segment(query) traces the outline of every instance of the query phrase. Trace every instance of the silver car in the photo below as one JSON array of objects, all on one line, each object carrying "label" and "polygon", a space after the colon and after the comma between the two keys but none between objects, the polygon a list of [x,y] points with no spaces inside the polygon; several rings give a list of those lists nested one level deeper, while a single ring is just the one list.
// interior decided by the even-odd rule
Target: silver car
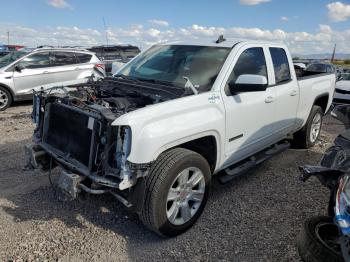
[{"label": "silver car", "polygon": [[63,48],[39,48],[37,49],[21,49],[20,51],[12,52],[5,56],[0,58],[0,111],[4,110],[11,105],[12,101],[20,101],[32,99],[32,95],[33,89],[47,88],[51,85],[82,79],[83,80],[88,78],[93,74],[102,77],[105,75],[104,66],[96,55],[92,52],[83,49]]}]

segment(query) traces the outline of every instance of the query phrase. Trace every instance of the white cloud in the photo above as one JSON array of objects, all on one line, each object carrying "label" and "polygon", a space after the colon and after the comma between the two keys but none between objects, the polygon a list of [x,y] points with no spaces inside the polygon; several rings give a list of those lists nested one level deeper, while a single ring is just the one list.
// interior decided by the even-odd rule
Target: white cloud
[{"label": "white cloud", "polygon": [[153,25],[167,27],[169,26],[169,22],[165,21],[166,20],[153,19],[152,20],[148,20],[149,23]]},{"label": "white cloud", "polygon": [[337,22],[346,21],[350,16],[350,6],[349,4],[345,4],[341,2],[332,2],[334,3],[327,4],[328,11],[328,15],[331,21]]},{"label": "white cloud", "polygon": [[[265,30],[261,28],[231,27],[215,27],[195,24],[190,26],[179,28],[158,28],[139,25],[132,25],[128,27],[109,27],[107,33],[109,44],[133,44],[139,46],[143,49],[153,44],[168,41],[205,39],[216,40],[219,35],[223,34],[225,38],[239,41],[247,39],[256,39],[277,42],[283,42],[287,44],[292,51],[292,53],[303,54],[319,52],[331,52],[333,48],[334,43],[337,43],[337,52],[350,53],[350,30],[338,31],[333,30],[329,25],[321,25],[313,32],[289,32],[279,29],[269,30]],[[93,45],[106,44],[106,32],[103,30],[98,30],[90,28],[82,28],[74,26],[70,27],[63,26],[34,28],[13,24],[8,24],[0,23],[0,42],[7,42],[6,30],[10,30],[10,43],[15,44],[23,44],[30,47],[42,45],[56,45],[89,46]]]},{"label": "white cloud", "polygon": [[269,2],[272,0],[240,0],[240,4],[245,5],[257,5],[263,3]]},{"label": "white cloud", "polygon": [[283,21],[289,21],[289,18],[285,16],[282,16],[281,19]]},{"label": "white cloud", "polygon": [[330,34],[332,33],[332,30],[330,26],[329,25],[325,25],[321,24],[319,25],[319,29],[321,33]]},{"label": "white cloud", "polygon": [[49,5],[55,8],[60,9],[66,9],[64,8],[72,9],[72,7],[67,1],[63,0],[48,0],[47,3]]}]

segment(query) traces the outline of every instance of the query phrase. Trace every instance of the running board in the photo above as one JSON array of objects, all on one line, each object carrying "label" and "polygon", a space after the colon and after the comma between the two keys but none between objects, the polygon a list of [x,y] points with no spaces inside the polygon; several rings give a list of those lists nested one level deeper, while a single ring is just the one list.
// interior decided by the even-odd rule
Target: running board
[{"label": "running board", "polygon": [[271,158],[275,155],[280,153],[286,150],[290,147],[290,143],[279,143],[281,144],[276,144],[262,151],[261,151],[245,160],[244,160],[240,162],[242,164],[236,164],[232,166],[225,169],[224,172],[225,174],[219,176],[218,178],[220,183],[224,184],[244,174],[248,171],[250,170],[261,163]]}]

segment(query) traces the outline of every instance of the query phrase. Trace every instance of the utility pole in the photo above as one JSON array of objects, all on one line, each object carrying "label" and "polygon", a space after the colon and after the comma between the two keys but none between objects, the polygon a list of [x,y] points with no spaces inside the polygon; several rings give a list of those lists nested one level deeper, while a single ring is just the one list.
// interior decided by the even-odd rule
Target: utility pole
[{"label": "utility pole", "polygon": [[104,17],[103,18],[103,22],[106,36],[106,43],[108,47],[108,32],[106,24]]},{"label": "utility pole", "polygon": [[335,43],[334,47],[331,60],[332,64],[334,62],[335,56],[336,45]]},{"label": "utility pole", "polygon": [[7,31],[7,43],[9,46],[10,42],[10,33],[11,32]]}]

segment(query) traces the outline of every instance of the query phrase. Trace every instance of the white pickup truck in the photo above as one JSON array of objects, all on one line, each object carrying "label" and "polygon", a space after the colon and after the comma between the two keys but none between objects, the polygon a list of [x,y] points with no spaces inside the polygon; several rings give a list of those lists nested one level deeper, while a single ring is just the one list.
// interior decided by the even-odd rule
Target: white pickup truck
[{"label": "white pickup truck", "polygon": [[190,228],[201,214],[207,201],[209,188],[212,176],[217,174],[222,182],[226,182],[287,147],[286,141],[290,141],[297,146],[307,148],[314,145],[320,133],[323,115],[328,111],[333,97],[335,82],[335,74],[318,74],[314,72],[302,72],[300,76],[296,76],[291,57],[286,46],[280,44],[250,41],[234,42],[220,38],[216,41],[200,42],[182,42],[156,45],[145,51],[128,63],[114,76],[101,81],[44,91],[35,93],[32,118],[36,125],[32,144],[26,146],[28,166],[48,170],[58,166],[62,168],[58,186],[74,198],[83,191],[93,194],[111,193],[126,206],[138,213],[145,225],[160,235],[175,236]]}]

